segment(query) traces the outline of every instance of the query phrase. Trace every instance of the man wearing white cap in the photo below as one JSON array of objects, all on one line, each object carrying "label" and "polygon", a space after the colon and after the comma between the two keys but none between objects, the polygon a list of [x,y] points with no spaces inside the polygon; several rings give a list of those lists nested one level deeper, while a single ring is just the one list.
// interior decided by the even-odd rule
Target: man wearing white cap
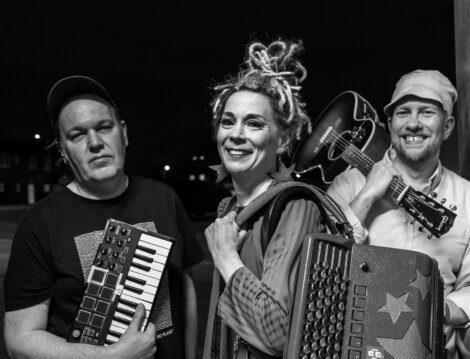
[{"label": "man wearing white cap", "polygon": [[[444,281],[445,291],[445,317],[447,337],[448,358],[457,358],[456,343],[462,344],[462,337],[455,335],[454,328],[464,328],[469,325],[470,307],[470,182],[442,166],[439,159],[442,143],[449,138],[455,124],[452,112],[457,96],[457,92],[451,82],[437,70],[417,70],[401,77],[397,84],[391,100],[384,110],[387,115],[392,147],[385,155],[382,161],[377,163],[366,178],[356,169],[349,169],[339,175],[328,189],[328,193],[341,205],[354,228],[355,240],[360,243],[418,251],[426,254],[436,259]],[[427,239],[427,234],[419,230],[420,225],[403,209],[399,207],[396,202],[386,191],[395,176],[401,177],[406,184],[427,194],[434,192],[451,204],[457,206],[455,222],[450,231],[439,238]]]}]

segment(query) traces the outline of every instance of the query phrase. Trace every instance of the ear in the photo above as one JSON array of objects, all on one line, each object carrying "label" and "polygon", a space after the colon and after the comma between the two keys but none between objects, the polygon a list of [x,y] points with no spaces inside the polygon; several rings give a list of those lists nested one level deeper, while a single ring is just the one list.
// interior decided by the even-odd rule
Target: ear
[{"label": "ear", "polygon": [[443,127],[444,133],[443,137],[444,141],[448,139],[451,134],[453,129],[455,125],[455,121],[454,117],[450,116],[448,116],[444,121],[444,125]]},{"label": "ear", "polygon": [[56,140],[56,145],[59,152],[61,156],[63,162],[67,165],[69,165],[70,161],[70,160],[67,154],[64,150],[60,143],[57,141]]},{"label": "ear", "polygon": [[127,131],[127,127],[125,121],[121,121],[120,123],[121,125],[125,147],[127,147],[129,143],[128,140]]},{"label": "ear", "polygon": [[287,150],[289,146],[289,141],[281,136],[278,141],[278,147],[276,151],[276,152],[278,155],[282,154],[287,151]]}]

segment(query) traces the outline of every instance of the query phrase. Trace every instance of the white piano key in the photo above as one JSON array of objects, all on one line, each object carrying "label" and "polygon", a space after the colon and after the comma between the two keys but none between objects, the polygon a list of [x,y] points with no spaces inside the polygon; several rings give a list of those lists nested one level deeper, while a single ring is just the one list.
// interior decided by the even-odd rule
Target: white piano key
[{"label": "white piano key", "polygon": [[138,294],[126,289],[123,289],[122,294],[134,298],[134,301],[144,301],[150,304],[150,308],[152,303],[154,299],[154,296],[148,293],[144,292],[142,294]]},{"label": "white piano key", "polygon": [[109,329],[110,329],[118,333],[122,334],[127,330],[127,326],[122,323],[118,322],[114,320],[112,320]]},{"label": "white piano key", "polygon": [[172,242],[167,240],[162,239],[152,236],[146,235],[148,234],[143,233],[140,238],[138,242],[142,241],[148,243],[154,243],[154,244],[167,249],[170,249]]},{"label": "white piano key", "polygon": [[116,343],[119,339],[119,338],[115,336],[110,333],[108,333],[106,337],[106,340],[113,342],[111,343]]}]

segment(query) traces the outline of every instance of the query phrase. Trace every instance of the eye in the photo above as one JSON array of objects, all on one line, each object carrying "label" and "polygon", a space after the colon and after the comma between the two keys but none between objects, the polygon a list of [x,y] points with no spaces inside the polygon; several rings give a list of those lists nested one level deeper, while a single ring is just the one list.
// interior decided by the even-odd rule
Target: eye
[{"label": "eye", "polygon": [[229,128],[233,126],[234,124],[234,119],[233,119],[229,117],[222,117],[219,121],[220,126],[224,128]]},{"label": "eye", "polygon": [[266,125],[267,124],[263,121],[256,119],[250,119],[246,121],[245,120],[245,125],[251,128],[257,129],[261,129],[265,127]]},{"label": "eye", "polygon": [[112,130],[113,126],[109,124],[103,124],[105,125],[101,125],[98,129],[98,131],[102,133],[106,133]]},{"label": "eye", "polygon": [[72,132],[67,135],[67,138],[73,142],[77,142],[81,140],[84,136],[84,133],[80,132]]},{"label": "eye", "polygon": [[403,117],[407,115],[408,113],[408,111],[404,110],[398,110],[396,111],[395,111],[394,115],[398,117]]},{"label": "eye", "polygon": [[437,113],[433,110],[429,109],[426,109],[422,111],[422,114],[427,117],[429,117],[434,115]]}]

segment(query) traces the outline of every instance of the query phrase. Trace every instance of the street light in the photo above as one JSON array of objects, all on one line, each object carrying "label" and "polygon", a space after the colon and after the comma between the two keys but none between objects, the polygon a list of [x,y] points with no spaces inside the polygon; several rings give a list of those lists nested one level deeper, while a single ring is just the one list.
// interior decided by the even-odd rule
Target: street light
[{"label": "street light", "polygon": [[170,166],[169,165],[165,165],[164,164],[162,173],[163,181],[166,182],[166,175],[169,170],[170,170]]},{"label": "street light", "polygon": [[37,134],[34,134],[34,137],[37,141],[38,140],[42,137],[41,136],[39,133],[35,133]]}]

